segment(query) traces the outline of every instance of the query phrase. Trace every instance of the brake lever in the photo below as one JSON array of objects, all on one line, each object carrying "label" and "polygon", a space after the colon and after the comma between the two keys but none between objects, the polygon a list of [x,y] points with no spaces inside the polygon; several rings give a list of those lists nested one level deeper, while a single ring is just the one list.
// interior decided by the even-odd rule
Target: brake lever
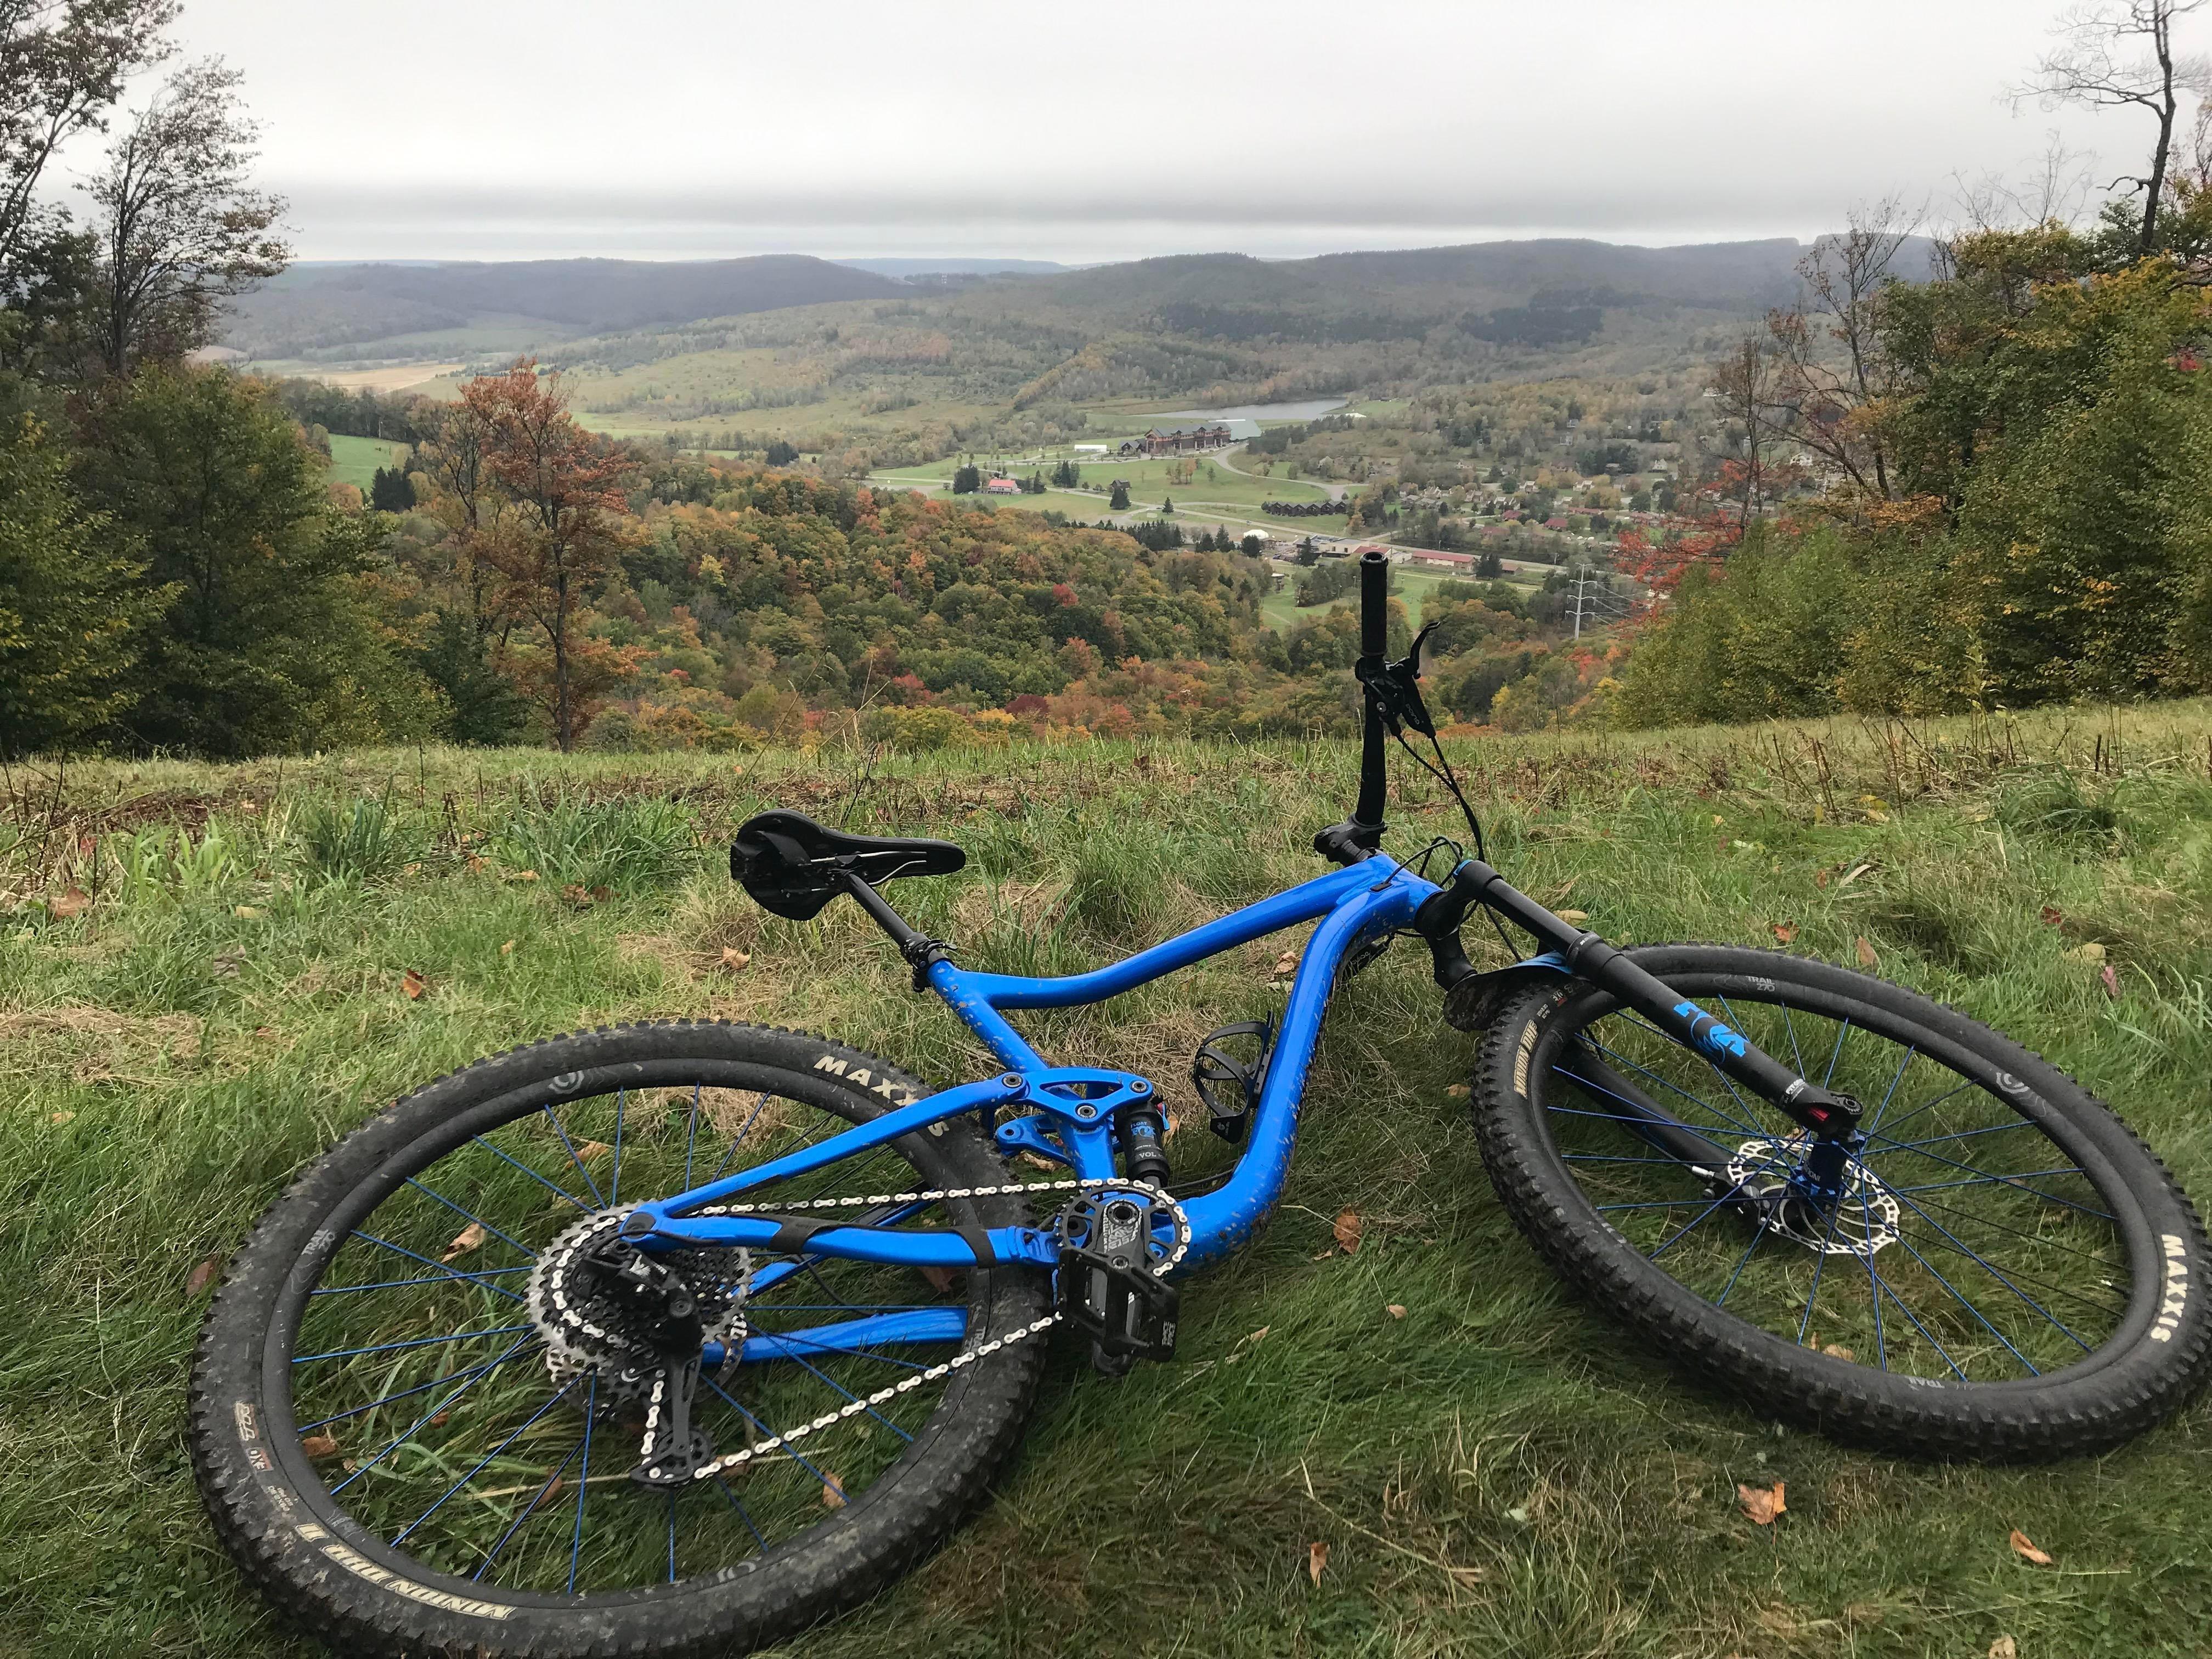
[{"label": "brake lever", "polygon": [[1376,696],[1378,710],[1393,737],[1402,738],[1405,727],[1434,739],[1435,727],[1418,687],[1422,652],[1428,638],[1441,624],[1430,621],[1418,631],[1405,658],[1384,663],[1364,678],[1364,683]]}]

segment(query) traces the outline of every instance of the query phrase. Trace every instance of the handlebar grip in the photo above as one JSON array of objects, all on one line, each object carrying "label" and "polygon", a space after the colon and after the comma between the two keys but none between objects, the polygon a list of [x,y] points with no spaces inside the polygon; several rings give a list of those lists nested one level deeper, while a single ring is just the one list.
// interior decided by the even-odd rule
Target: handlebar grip
[{"label": "handlebar grip", "polygon": [[1388,646],[1388,560],[1382,553],[1372,550],[1360,555],[1361,605],[1361,654],[1378,659],[1386,655]]}]

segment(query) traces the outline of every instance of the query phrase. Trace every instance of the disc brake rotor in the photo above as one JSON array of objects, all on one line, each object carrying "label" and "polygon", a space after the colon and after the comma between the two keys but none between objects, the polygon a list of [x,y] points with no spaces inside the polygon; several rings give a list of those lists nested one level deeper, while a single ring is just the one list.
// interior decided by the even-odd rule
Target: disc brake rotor
[{"label": "disc brake rotor", "polygon": [[1819,1254],[1869,1258],[1899,1239],[1902,1206],[1887,1187],[1856,1159],[1847,1161],[1839,1192],[1832,1206],[1816,1201],[1793,1180],[1811,1143],[1810,1134],[1802,1133],[1780,1139],[1754,1138],[1742,1141],[1726,1167],[1731,1190],[1742,1193],[1759,1206],[1765,1227]]}]

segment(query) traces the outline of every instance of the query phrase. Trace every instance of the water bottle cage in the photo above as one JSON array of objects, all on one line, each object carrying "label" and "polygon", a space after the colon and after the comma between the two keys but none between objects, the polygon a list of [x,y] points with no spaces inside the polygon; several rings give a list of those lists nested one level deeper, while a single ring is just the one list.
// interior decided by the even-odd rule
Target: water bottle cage
[{"label": "water bottle cage", "polygon": [[[1194,1054],[1192,1074],[1194,1089],[1209,1112],[1211,1131],[1231,1145],[1242,1145],[1249,1132],[1252,1114],[1255,1111],[1273,1041],[1272,1019],[1231,1024],[1208,1035]],[[1249,1060],[1240,1060],[1218,1046],[1228,1040],[1255,1039],[1255,1054]]]}]

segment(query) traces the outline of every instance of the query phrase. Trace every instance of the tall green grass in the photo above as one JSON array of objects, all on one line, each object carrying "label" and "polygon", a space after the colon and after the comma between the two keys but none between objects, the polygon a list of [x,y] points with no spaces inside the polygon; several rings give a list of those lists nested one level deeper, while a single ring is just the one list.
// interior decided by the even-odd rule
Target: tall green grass
[{"label": "tall green grass", "polygon": [[[772,802],[853,827],[946,836],[972,853],[960,877],[896,884],[893,900],[978,967],[1068,972],[1322,870],[1307,842],[1351,804],[1356,757],[1341,744],[1205,748],[1151,742],[928,755],[871,769],[840,753],[635,758],[411,750],[221,769],[167,762],[76,767],[0,817],[0,1652],[72,1656],[303,1654],[221,1556],[199,1516],[182,1449],[183,1377],[204,1294],[190,1285],[321,1146],[422,1080],[537,1035],[618,1019],[716,1015],[829,1031],[945,1083],[991,1064],[851,905],[801,924],[764,916],[727,884],[719,848],[738,821]],[[2006,1635],[2023,1656],[2201,1654],[2212,1621],[2212,1409],[2096,1462],[2028,1470],[1933,1467],[1836,1449],[1693,1389],[1552,1281],[1492,1201],[1464,1122],[1468,1042],[1442,1024],[1425,953],[1401,945],[1343,989],[1316,1059],[1286,1201],[1242,1255],[1186,1288],[1180,1357],[1113,1384],[1060,1355],[1026,1450],[995,1502],[938,1556],[861,1613],[791,1644],[793,1654],[1325,1656],[1982,1656]],[[2114,1101],[2201,1198],[2212,1196],[2212,712],[2181,705],[1904,727],[1832,722],[1747,731],[1497,741],[1459,752],[1508,877],[1618,941],[1707,937],[1857,960],[2011,1030]],[[1187,1084],[1190,1048],[1211,1028],[1279,1006],[1273,966],[1296,937],[1267,940],[1110,1005],[1024,1020],[1048,1054],[1146,1070],[1185,1127],[1170,1142],[1180,1172],[1219,1164]],[[1396,779],[1397,848],[1457,831],[1448,801],[1416,773]],[[1783,1480],[1790,1510],[1769,1530],[1741,1517],[1736,1483]],[[1356,1255],[1332,1249],[1331,1218],[1352,1207],[1366,1221]],[[2017,1527],[2057,1561],[2037,1570],[2006,1545]]]}]

